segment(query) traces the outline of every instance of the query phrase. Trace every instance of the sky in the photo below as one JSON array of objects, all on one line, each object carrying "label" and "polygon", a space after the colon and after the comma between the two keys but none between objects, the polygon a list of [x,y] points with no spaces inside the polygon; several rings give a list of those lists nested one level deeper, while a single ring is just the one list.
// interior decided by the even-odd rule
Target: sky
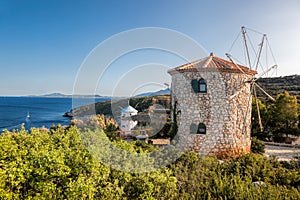
[{"label": "sky", "polygon": [[[165,87],[165,83],[170,84],[170,77],[166,72],[168,68],[184,64],[184,60],[169,52],[147,49],[129,52],[112,61],[109,69],[99,77],[96,83],[89,83],[88,79],[78,82],[82,68],[92,52],[112,37],[125,31],[147,27],[157,27],[177,31],[192,39],[204,48],[206,53],[213,52],[218,56],[225,58],[225,54],[230,48],[242,25],[267,34],[270,45],[278,66],[277,72],[269,75],[278,76],[300,74],[299,54],[300,50],[300,1],[296,0],[204,0],[102,0],[95,1],[91,0],[82,1],[72,0],[0,0],[0,96],[38,95],[55,92],[68,94],[77,93],[95,93],[103,95],[123,95],[134,94]],[[93,84],[92,90],[76,90],[76,85],[84,86],[86,84]],[[112,48],[107,47],[107,51],[115,52],[125,44],[122,42]],[[145,80],[135,85],[134,79]],[[203,53],[199,53],[199,58],[203,57]],[[126,44],[130,44],[131,40],[127,40]],[[101,62],[100,55],[98,62]]]}]

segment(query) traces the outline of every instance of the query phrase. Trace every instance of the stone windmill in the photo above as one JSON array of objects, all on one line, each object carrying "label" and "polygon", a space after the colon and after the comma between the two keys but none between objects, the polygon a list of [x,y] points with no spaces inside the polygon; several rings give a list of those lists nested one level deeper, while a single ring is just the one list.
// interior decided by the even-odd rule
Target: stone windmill
[{"label": "stone windmill", "polygon": [[[220,157],[227,156],[237,156],[250,151],[251,141],[251,111],[252,93],[256,85],[261,89],[255,81],[270,70],[264,72],[256,78],[254,76],[258,74],[256,69],[237,64],[229,54],[226,54],[229,60],[222,59],[211,53],[209,56],[187,64],[168,70],[168,72],[172,77],[172,85],[171,89],[173,113],[173,120],[178,124],[178,144],[183,148],[195,151],[201,154],[208,155],[216,155]],[[262,91],[271,97],[263,89]]]}]

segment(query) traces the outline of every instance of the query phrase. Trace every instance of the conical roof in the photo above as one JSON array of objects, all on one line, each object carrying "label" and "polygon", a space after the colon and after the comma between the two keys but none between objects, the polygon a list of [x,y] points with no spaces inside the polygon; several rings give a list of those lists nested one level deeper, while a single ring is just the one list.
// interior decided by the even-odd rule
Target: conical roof
[{"label": "conical roof", "polygon": [[122,109],[121,112],[124,113],[134,113],[138,112],[136,109],[129,105],[128,106]]},{"label": "conical roof", "polygon": [[256,70],[249,69],[248,67],[242,65],[236,64],[239,66],[238,67],[233,63],[230,61],[217,57],[212,53],[209,56],[190,63],[185,64],[181,66],[168,70],[168,73],[172,74],[178,72],[200,71],[205,70],[213,69],[222,71],[243,73],[240,71],[243,70],[246,74],[253,75],[257,74]]}]

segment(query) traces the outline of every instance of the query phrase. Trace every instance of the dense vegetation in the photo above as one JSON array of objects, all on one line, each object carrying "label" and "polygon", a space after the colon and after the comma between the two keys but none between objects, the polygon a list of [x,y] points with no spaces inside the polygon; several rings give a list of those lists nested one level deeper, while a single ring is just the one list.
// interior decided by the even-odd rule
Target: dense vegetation
[{"label": "dense vegetation", "polygon": [[[264,103],[258,99],[253,99],[252,106],[252,135],[258,137],[258,138],[266,141],[285,142],[288,140],[288,135],[300,136],[300,122],[299,124],[300,116],[300,111],[296,96],[292,96],[287,92],[284,93],[277,95],[275,102],[269,103],[271,102]],[[263,131],[261,131],[258,121],[258,115],[256,102],[258,104],[262,121]]]},{"label": "dense vegetation", "polygon": [[[17,132],[3,132],[0,138],[0,199],[300,199],[300,167],[299,162],[281,163],[273,159],[268,159],[258,154],[251,154],[225,161],[220,161],[213,157],[199,157],[196,153],[186,152],[174,163],[155,171],[146,173],[126,173],[121,170],[117,170],[105,165],[90,154],[80,136],[82,132],[76,127],[70,127],[67,131],[59,128],[48,131],[32,129],[30,134],[24,130]],[[131,152],[144,153],[157,150],[157,147],[138,142],[128,143],[121,140],[113,140],[113,144]],[[101,130],[95,129],[92,134],[103,134]],[[116,160],[121,159],[116,156]]]}]

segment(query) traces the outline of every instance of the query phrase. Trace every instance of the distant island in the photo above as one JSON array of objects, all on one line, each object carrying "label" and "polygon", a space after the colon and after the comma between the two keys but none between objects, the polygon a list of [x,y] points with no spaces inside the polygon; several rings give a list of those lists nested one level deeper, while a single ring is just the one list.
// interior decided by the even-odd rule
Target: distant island
[{"label": "distant island", "polygon": [[[77,94],[73,95],[71,94],[53,93],[49,93],[51,94],[37,95],[30,95],[27,97],[37,97],[54,98],[112,98],[108,96],[96,95],[85,95]],[[168,88],[166,89],[165,89],[153,92],[148,92],[139,94],[134,97],[146,97],[153,96],[166,95],[170,94],[170,89]],[[113,97],[116,98],[127,98],[125,97]]]},{"label": "distant island", "polygon": [[37,97],[54,98],[102,98],[107,96],[95,95],[85,95],[77,94],[73,95],[58,93],[49,93],[51,94],[37,95],[30,95],[27,97]]}]

